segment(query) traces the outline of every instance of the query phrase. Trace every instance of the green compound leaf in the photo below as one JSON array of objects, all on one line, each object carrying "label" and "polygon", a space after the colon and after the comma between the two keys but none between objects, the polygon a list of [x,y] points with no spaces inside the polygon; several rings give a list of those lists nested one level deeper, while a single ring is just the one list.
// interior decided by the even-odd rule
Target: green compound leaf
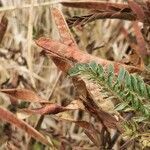
[{"label": "green compound leaf", "polygon": [[121,68],[119,72],[118,78],[117,79],[118,81],[122,81],[124,79],[125,75],[126,72],[124,68]]},{"label": "green compound leaf", "polygon": [[[102,67],[101,65],[97,64],[93,62],[89,64],[79,64],[75,65],[75,67],[69,71],[70,76],[82,75],[86,77],[93,82],[104,88],[101,92],[106,93],[110,96],[108,97],[113,97],[119,101],[121,102],[116,106],[116,110],[121,111],[119,110],[128,111],[133,111],[137,113],[139,115],[144,115],[144,117],[149,118],[150,118],[150,107],[149,102],[150,96],[150,86],[143,81],[141,77],[134,74],[130,74],[123,68],[120,69],[118,75],[115,74],[113,65],[110,65],[106,68]],[[148,103],[146,106],[145,103]]]}]

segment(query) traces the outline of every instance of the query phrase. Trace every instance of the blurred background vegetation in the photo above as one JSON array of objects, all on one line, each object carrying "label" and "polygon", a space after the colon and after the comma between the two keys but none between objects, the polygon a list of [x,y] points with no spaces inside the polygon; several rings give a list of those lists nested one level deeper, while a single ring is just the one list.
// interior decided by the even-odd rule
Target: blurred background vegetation
[{"label": "blurred background vegetation", "polygon": [[[48,99],[50,102],[59,104],[65,106],[74,99],[76,93],[73,87],[72,83],[66,75],[60,72],[50,58],[44,56],[40,53],[41,49],[37,47],[34,40],[44,36],[54,39],[59,39],[59,34],[51,14],[51,8],[55,7],[61,9],[66,19],[72,16],[81,16],[85,15],[89,12],[85,9],[71,8],[63,6],[55,0],[0,0],[0,46],[0,84],[1,88],[25,88],[33,90],[37,93],[44,99]],[[131,22],[127,21],[114,19],[113,20],[107,19],[99,20],[86,24],[82,30],[79,28],[71,28],[71,31],[80,49],[98,57],[134,65],[136,66],[140,64],[140,58],[131,49],[130,45],[122,31],[127,31],[130,35],[130,39],[134,41],[133,28],[131,28]],[[37,128],[38,130],[49,138],[51,142],[51,149],[57,149],[65,143],[68,149],[80,150],[79,146],[85,149],[90,149],[97,150],[95,146],[83,132],[83,129],[80,128],[73,123],[69,123],[64,121],[60,121],[51,116],[45,116],[39,121],[39,115],[34,115],[26,119],[29,124]],[[43,149],[50,149],[35,141],[19,129],[14,127],[7,123],[1,122],[0,125],[0,149],[18,149],[25,150],[30,148],[34,150]],[[84,120],[91,122],[95,120],[85,113],[78,110],[75,111],[70,113],[73,119]],[[0,94],[0,105],[15,113],[17,107],[10,105],[8,97],[1,93]],[[23,108],[28,106],[33,108],[38,107],[38,104],[31,104],[20,102],[17,108]],[[111,112],[112,107],[106,102],[99,102],[102,106]],[[109,0],[109,2],[125,2],[122,0]],[[97,95],[97,100],[100,100]]]}]

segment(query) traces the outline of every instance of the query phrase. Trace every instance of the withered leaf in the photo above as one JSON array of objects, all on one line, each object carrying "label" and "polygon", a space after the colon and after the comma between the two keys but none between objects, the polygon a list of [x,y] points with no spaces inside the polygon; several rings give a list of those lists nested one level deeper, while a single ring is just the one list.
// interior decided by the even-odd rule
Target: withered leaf
[{"label": "withered leaf", "polygon": [[9,97],[10,95],[10,99],[12,97],[16,99],[18,99],[29,102],[37,102],[44,103],[48,103],[48,101],[44,100],[41,98],[34,92],[30,90],[24,89],[0,89],[0,92],[2,92],[8,95]]},{"label": "withered leaf", "polygon": [[111,61],[96,57],[84,52],[80,50],[79,50],[75,47],[68,46],[58,41],[55,41],[44,37],[37,40],[36,39],[36,44],[44,49],[45,53],[50,54],[55,54],[62,58],[62,59],[67,60],[71,62],[78,63],[88,63],[94,61],[97,63],[102,65],[105,66],[105,67],[110,65],[110,64],[114,65],[114,70],[117,74],[119,70],[123,65],[129,72],[139,72],[143,71],[139,68],[132,66],[130,66],[126,65]]},{"label": "withered leaf", "polygon": [[26,132],[36,140],[37,140],[44,144],[49,145],[49,143],[47,139],[40,133],[31,126],[22,120],[19,120],[14,114],[7,110],[1,107],[0,108],[0,119],[3,121],[5,121],[13,125],[14,125],[19,128],[25,131]]},{"label": "withered leaf", "polygon": [[121,127],[121,122],[118,122],[115,117],[110,114],[106,112],[101,109],[94,107],[90,107],[92,106],[88,104],[90,103],[84,102],[85,107],[88,112],[94,117],[99,119],[102,124],[106,127],[112,129],[118,129],[118,131],[123,132],[123,129]]},{"label": "withered leaf", "polygon": [[96,146],[100,146],[101,142],[100,143],[100,138],[98,134],[100,134],[95,128],[93,124],[85,121],[74,121],[74,123],[83,128],[85,133],[89,138]]},{"label": "withered leaf", "polygon": [[21,109],[21,111],[31,114],[38,114],[42,115],[51,114],[56,114],[62,112],[66,110],[65,107],[59,106],[61,105],[53,104],[47,104],[39,108],[31,109]]},{"label": "withered leaf", "polygon": [[53,16],[55,20],[55,22],[57,26],[59,33],[60,37],[60,41],[65,44],[69,46],[73,46],[77,47],[77,45],[71,33],[67,24],[63,15],[61,11],[55,8],[53,8],[52,11]]},{"label": "withered leaf", "polygon": [[57,104],[43,104],[45,105],[39,108],[29,109],[21,109],[20,111],[24,113],[24,112],[28,114],[32,114],[30,115],[35,114],[45,115],[50,114],[57,114],[61,112],[69,110],[84,109],[84,106],[81,101],[77,100],[75,100],[73,101],[65,107],[61,106]]}]

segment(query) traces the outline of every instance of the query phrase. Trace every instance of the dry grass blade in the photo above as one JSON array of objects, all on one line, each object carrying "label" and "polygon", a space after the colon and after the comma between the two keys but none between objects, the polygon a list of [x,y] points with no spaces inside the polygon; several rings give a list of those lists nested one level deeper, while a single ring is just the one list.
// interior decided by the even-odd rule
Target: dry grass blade
[{"label": "dry grass blade", "polygon": [[8,95],[9,97],[10,95],[10,99],[12,97],[16,99],[19,99],[25,101],[32,102],[47,103],[49,102],[45,100],[44,100],[38,96],[37,95],[37,94],[32,91],[25,89],[0,89],[0,92],[2,92]]},{"label": "dry grass blade", "polygon": [[120,67],[124,66],[129,72],[139,72],[143,71],[139,68],[133,66],[129,66],[125,65],[115,62],[110,61],[93,56],[89,54],[88,54],[76,49],[76,48],[65,45],[64,44],[57,41],[54,41],[47,38],[41,38],[36,41],[36,44],[44,49],[45,53],[50,54],[54,54],[64,59],[65,60],[71,61],[73,63],[88,63],[92,61],[96,61],[95,62],[104,66],[109,66],[110,64],[114,65],[115,72],[117,73],[119,71]]},{"label": "dry grass blade", "polygon": [[46,145],[49,145],[49,143],[47,139],[40,133],[31,126],[22,120],[20,120],[17,118],[16,117],[14,114],[5,109],[1,107],[0,108],[0,119],[9,123],[16,126],[17,127],[25,131],[26,132],[36,140],[37,140]]},{"label": "dry grass blade", "polygon": [[34,88],[35,86],[35,82],[33,76],[33,69],[32,58],[33,60],[32,55],[32,50],[31,52],[32,48],[32,42],[33,28],[33,8],[34,0],[31,0],[31,6],[29,10],[29,15],[28,28],[28,32],[27,37],[28,41],[27,50],[27,58],[26,56],[27,63],[29,70],[29,71],[31,82]]},{"label": "dry grass blade", "polygon": [[[31,7],[31,4],[25,4],[22,6],[12,6],[14,5],[10,6],[2,7],[0,8],[0,12],[9,11],[11,11],[19,9],[30,8]],[[58,4],[58,1],[49,1],[51,2],[47,2],[35,3],[32,5],[34,7],[39,7],[50,6],[51,5]]]}]

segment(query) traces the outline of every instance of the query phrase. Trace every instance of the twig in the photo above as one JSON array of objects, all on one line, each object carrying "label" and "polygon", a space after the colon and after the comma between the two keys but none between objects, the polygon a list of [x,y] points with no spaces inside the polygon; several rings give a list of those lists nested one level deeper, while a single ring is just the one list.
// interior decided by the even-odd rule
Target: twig
[{"label": "twig", "polygon": [[100,19],[116,19],[127,20],[132,21],[136,20],[136,15],[132,13],[126,13],[125,11],[125,13],[113,11],[109,12],[100,12],[102,11],[94,13],[93,13],[89,15],[83,16],[76,16],[67,20],[67,22],[70,27],[78,25],[84,25],[90,22]]}]

